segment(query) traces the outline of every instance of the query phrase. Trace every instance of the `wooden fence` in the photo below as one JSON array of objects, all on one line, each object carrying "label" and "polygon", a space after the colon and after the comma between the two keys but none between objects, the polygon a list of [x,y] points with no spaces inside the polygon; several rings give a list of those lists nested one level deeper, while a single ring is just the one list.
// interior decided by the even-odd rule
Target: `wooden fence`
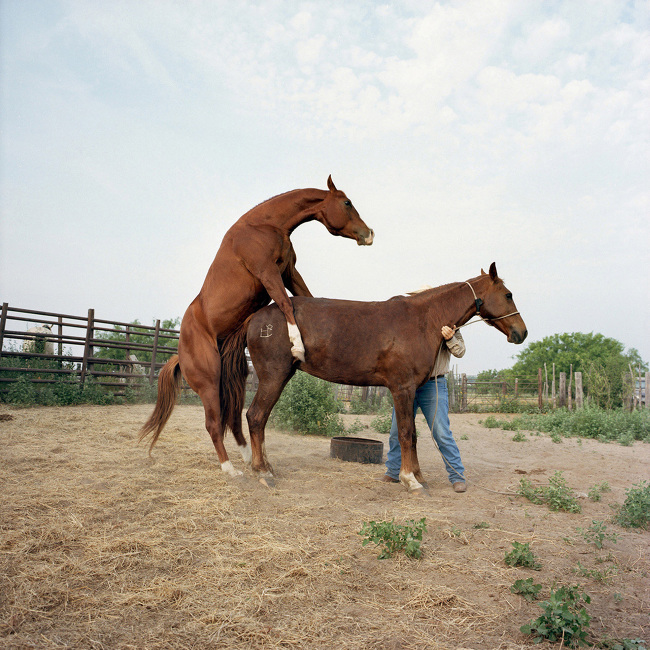
[{"label": "wooden fence", "polygon": [[[130,384],[154,383],[158,371],[176,350],[179,330],[163,328],[159,320],[152,326],[113,321],[97,318],[94,309],[89,309],[86,317],[16,308],[3,303],[0,319],[0,391],[26,373],[33,383],[52,383],[65,379],[76,382],[82,386],[89,380],[106,387],[119,390]],[[44,326],[45,333],[29,333],[30,326]],[[124,351],[123,355],[116,354],[118,350]]]},{"label": "wooden fence", "polygon": [[[3,303],[0,319],[0,394],[6,392],[9,384],[26,375],[33,383],[52,383],[65,379],[83,385],[89,380],[113,391],[116,395],[123,394],[126,385],[134,388],[154,384],[160,369],[177,349],[179,330],[171,328],[162,328],[160,319],[152,326],[120,322],[97,318],[92,308],[85,317],[16,308]],[[466,374],[448,373],[448,383],[450,409],[457,411],[493,409],[510,400],[537,406],[581,408],[584,403],[582,372],[559,373],[556,382],[554,364],[550,378],[546,367],[539,369],[537,377],[519,378],[509,381],[480,381]],[[632,372],[624,379],[630,384],[628,408],[649,407],[649,397],[646,389],[650,373]],[[350,402],[353,397],[379,405],[387,392],[384,388],[339,386],[336,390],[337,398]],[[249,362],[250,373],[247,386],[248,390],[257,389],[257,378]],[[33,326],[47,326],[45,333],[31,333],[26,330]]]}]

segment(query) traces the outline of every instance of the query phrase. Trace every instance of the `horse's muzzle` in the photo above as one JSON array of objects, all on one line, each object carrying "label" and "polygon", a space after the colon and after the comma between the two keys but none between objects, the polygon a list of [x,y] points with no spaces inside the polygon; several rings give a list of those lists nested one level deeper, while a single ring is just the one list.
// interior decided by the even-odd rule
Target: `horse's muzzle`
[{"label": "horse's muzzle", "polygon": [[512,329],[507,340],[511,343],[517,344],[521,344],[526,338],[528,334],[527,330],[524,330],[522,333],[515,329]]},{"label": "horse's muzzle", "polygon": [[372,245],[374,238],[374,231],[370,228],[365,234],[361,233],[357,233],[357,242],[359,246],[364,246],[362,245],[368,246]]}]

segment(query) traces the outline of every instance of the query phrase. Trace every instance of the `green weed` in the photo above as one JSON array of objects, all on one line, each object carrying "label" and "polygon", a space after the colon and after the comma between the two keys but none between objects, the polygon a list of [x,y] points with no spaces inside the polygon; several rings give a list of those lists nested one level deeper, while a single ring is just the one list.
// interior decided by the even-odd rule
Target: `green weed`
[{"label": "green weed", "polygon": [[551,591],[549,599],[539,604],[544,613],[535,620],[521,627],[522,633],[536,636],[533,641],[537,643],[545,641],[559,642],[568,647],[575,647],[581,645],[588,645],[586,628],[589,627],[591,618],[583,604],[590,604],[590,597],[585,593],[581,593],[579,586],[564,586]]},{"label": "green weed", "polygon": [[381,547],[379,559],[384,559],[392,557],[394,553],[399,552],[403,550],[407,557],[416,558],[421,558],[421,543],[423,534],[426,530],[426,517],[418,521],[410,520],[404,525],[395,524],[394,521],[388,522],[364,522],[358,534],[365,537],[362,543],[364,547],[371,542]]},{"label": "green weed", "polygon": [[588,496],[590,500],[596,502],[601,500],[603,493],[611,491],[611,489],[607,481],[602,482],[602,483],[594,485],[588,492]]},{"label": "green weed", "polygon": [[531,576],[530,578],[517,580],[510,588],[510,592],[521,595],[529,602],[536,600],[539,592],[542,588],[542,584],[533,584],[533,579]]},{"label": "green weed", "polygon": [[617,506],[617,512],[614,518],[614,522],[624,527],[633,527],[637,528],[648,529],[650,522],[650,485],[645,480],[626,490],[626,499],[622,506]]},{"label": "green weed", "polygon": [[587,543],[594,543],[598,549],[602,549],[605,540],[615,543],[617,542],[618,537],[616,533],[606,532],[607,527],[604,521],[591,520],[593,521],[587,529],[577,528],[577,532],[582,536]]},{"label": "green weed", "polygon": [[551,510],[558,511],[560,510],[570,512],[577,513],[581,512],[581,507],[573,493],[567,485],[561,471],[557,471],[549,480],[549,486],[533,486],[532,482],[528,478],[524,477],[520,480],[519,494],[527,498],[532,502],[538,504],[546,504]]},{"label": "green weed", "polygon": [[510,566],[520,566],[537,570],[541,570],[542,566],[530,549],[528,541],[527,543],[512,542],[513,550],[506,554],[504,559],[506,564]]}]

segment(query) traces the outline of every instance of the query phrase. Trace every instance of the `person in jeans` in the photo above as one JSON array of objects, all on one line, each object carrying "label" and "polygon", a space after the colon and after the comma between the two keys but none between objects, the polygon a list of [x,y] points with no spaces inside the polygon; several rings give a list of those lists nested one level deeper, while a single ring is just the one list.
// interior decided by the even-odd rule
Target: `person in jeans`
[{"label": "person in jeans", "polygon": [[[448,326],[442,326],[443,342],[434,366],[430,380],[417,389],[414,402],[414,416],[419,406],[422,411],[436,443],[442,454],[449,479],[455,492],[466,492],[464,469],[457,444],[451,432],[448,411],[448,395],[446,375],[449,370],[450,355],[461,358],[465,352],[465,345],[460,332]],[[380,480],[391,483],[398,483],[401,464],[401,455],[395,409],[393,409],[386,465],[387,472]]]}]

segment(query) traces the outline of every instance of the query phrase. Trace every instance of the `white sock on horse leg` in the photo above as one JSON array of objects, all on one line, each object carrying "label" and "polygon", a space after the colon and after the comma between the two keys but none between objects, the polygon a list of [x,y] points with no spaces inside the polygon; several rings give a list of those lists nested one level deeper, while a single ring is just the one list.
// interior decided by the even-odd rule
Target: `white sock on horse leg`
[{"label": "white sock on horse leg", "polygon": [[423,487],[417,480],[412,472],[407,474],[400,472],[399,476],[401,483],[405,485],[409,491],[420,489]]},{"label": "white sock on horse leg", "polygon": [[221,464],[221,468],[224,473],[226,473],[232,477],[235,477],[243,475],[243,472],[235,469],[229,460]]},{"label": "white sock on horse leg", "polygon": [[250,445],[243,445],[239,447],[239,448],[242,458],[246,464],[250,464],[252,459],[252,451]]},{"label": "white sock on horse leg", "polygon": [[293,356],[300,359],[300,360],[304,361],[304,354],[305,350],[301,335],[297,325],[291,324],[287,322],[289,338],[292,344],[291,352]]}]

